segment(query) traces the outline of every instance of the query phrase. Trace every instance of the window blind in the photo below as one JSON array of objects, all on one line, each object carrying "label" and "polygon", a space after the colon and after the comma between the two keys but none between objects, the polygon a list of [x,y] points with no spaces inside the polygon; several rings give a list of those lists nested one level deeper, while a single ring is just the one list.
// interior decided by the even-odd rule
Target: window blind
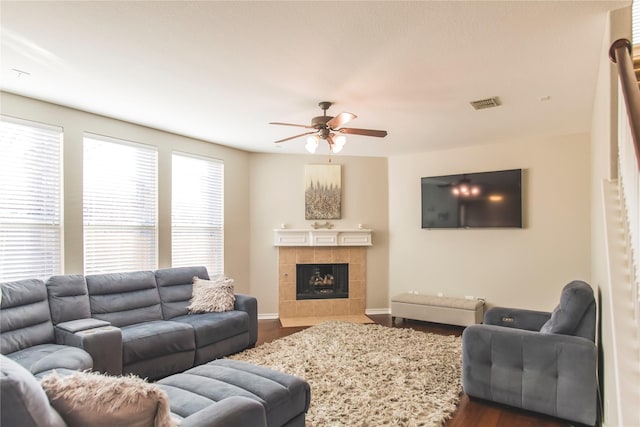
[{"label": "window blind", "polygon": [[91,274],[138,270],[151,270],[157,268],[157,150],[153,147],[85,133],[83,144],[83,214],[84,236],[84,264],[85,274]]},{"label": "window blind", "polygon": [[61,170],[62,128],[1,116],[0,121],[0,282],[31,278],[45,279],[52,275],[60,274],[62,270],[62,250],[61,227],[62,222]]},{"label": "window blind", "polygon": [[224,229],[223,210],[224,166],[223,162],[217,160],[194,157],[182,154],[174,153],[172,157],[172,267],[203,265],[207,268],[210,275],[224,274]]}]

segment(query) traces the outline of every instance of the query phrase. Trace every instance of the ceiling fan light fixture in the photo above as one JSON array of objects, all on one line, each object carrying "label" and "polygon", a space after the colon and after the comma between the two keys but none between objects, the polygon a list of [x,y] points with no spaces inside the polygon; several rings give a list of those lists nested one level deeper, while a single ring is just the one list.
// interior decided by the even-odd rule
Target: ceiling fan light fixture
[{"label": "ceiling fan light fixture", "polygon": [[309,153],[314,154],[318,146],[318,137],[314,135],[308,137],[306,142],[305,147]]},{"label": "ceiling fan light fixture", "polygon": [[324,115],[311,118],[311,125],[306,125],[278,122],[270,122],[270,124],[300,127],[313,130],[303,133],[275,141],[275,143],[280,143],[304,136],[311,135],[307,140],[305,147],[311,154],[315,153],[320,140],[326,140],[332,153],[337,153],[342,150],[346,142],[346,137],[342,135],[336,135],[336,133],[340,133],[360,135],[374,137],[385,137],[388,131],[345,127],[343,125],[358,117],[354,113],[343,112],[334,117],[326,114],[327,110],[333,103],[324,101],[319,103]]},{"label": "ceiling fan light fixture", "polygon": [[337,136],[333,133],[330,133],[327,137],[326,139],[329,145],[330,151],[335,154],[341,152],[345,144],[346,140],[346,138],[345,137],[341,135]]}]

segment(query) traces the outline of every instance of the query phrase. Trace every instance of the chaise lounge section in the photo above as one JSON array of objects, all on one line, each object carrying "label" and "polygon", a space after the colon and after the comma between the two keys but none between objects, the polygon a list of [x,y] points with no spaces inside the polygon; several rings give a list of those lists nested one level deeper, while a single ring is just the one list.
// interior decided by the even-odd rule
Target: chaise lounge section
[{"label": "chaise lounge section", "polygon": [[[41,382],[21,365],[4,356],[0,357],[0,425],[27,427],[63,427],[69,425],[84,425],[101,426],[124,425],[121,420],[138,425],[156,425],[164,401],[168,403],[172,425],[183,427],[303,427],[310,400],[310,386],[300,378],[243,362],[228,360],[218,360],[163,379],[156,385],[146,385],[134,400],[121,407],[113,408],[96,398],[94,393],[106,393],[103,385],[99,391],[95,389],[95,378],[76,384],[72,394],[81,397],[81,402],[67,395],[53,393],[43,385],[52,379],[45,374]],[[120,395],[131,381],[125,377],[120,386],[112,392],[112,396]],[[114,377],[104,377],[109,382],[120,381]],[[158,389],[156,393],[150,393],[150,386]],[[140,418],[146,419],[146,423],[140,424]],[[60,370],[64,374],[71,374],[66,370]],[[89,374],[78,374],[81,378]],[[157,393],[166,395],[163,399]]]}]

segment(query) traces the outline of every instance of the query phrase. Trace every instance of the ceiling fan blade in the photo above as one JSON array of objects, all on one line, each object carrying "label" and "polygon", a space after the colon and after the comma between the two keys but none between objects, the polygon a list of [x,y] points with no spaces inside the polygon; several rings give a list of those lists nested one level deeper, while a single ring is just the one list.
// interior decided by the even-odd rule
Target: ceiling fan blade
[{"label": "ceiling fan blade", "polygon": [[311,129],[315,128],[313,126],[296,124],[287,123],[279,122],[269,122],[269,124],[277,125],[281,125],[290,126],[307,128]]},{"label": "ceiling fan blade", "polygon": [[317,132],[316,130],[308,132],[307,132],[297,135],[279,140],[275,141],[275,143],[279,143],[283,142],[297,138],[307,135],[309,135],[313,134]]},{"label": "ceiling fan blade", "polygon": [[354,128],[343,128],[338,130],[339,132],[347,134],[362,135],[366,136],[379,137],[383,137],[387,136],[387,131],[381,130],[362,129]]},{"label": "ceiling fan blade", "polygon": [[338,129],[345,124],[354,119],[358,117],[352,113],[346,112],[342,112],[336,116],[331,119],[326,123],[329,128],[333,130],[337,130]]}]

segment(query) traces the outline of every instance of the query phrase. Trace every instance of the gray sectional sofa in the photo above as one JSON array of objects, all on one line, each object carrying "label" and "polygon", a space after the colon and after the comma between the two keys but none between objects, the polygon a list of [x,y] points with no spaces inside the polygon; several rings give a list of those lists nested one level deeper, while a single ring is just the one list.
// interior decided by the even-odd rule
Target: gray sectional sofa
[{"label": "gray sectional sofa", "polygon": [[[233,311],[191,314],[187,310],[191,297],[193,276],[210,279],[205,267],[186,267],[147,271],[93,275],[63,275],[50,277],[46,283],[33,279],[0,284],[2,299],[0,303],[0,356],[2,411],[2,425],[40,425],[28,409],[33,406],[33,399],[42,399],[42,389],[18,398],[16,393],[32,389],[34,382],[23,376],[43,377],[55,369],[59,373],[90,369],[112,375],[131,374],[157,381],[169,397],[174,417],[182,420],[182,426],[303,426],[310,399],[309,385],[302,379],[265,368],[229,360],[215,360],[255,345],[257,338],[257,302],[255,298],[237,293]],[[41,408],[40,415],[53,416]]]}]

